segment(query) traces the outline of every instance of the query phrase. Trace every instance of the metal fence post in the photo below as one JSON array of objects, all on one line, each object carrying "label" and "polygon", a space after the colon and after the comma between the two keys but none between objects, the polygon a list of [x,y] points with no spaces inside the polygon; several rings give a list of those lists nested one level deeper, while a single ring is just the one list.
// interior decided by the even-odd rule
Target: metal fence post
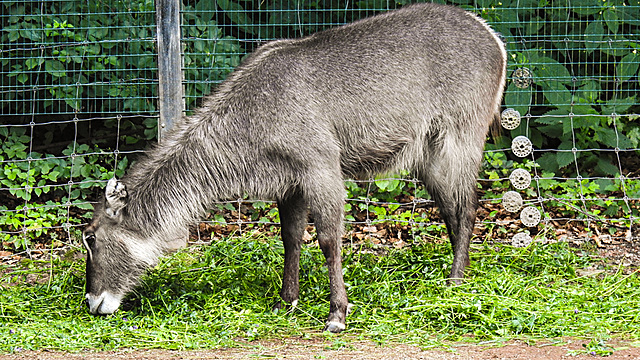
[{"label": "metal fence post", "polygon": [[158,101],[159,113],[158,139],[161,140],[164,133],[173,126],[176,121],[181,118],[185,108],[183,94],[182,75],[180,11],[181,0],[156,0],[156,15],[158,58],[158,78],[159,82],[158,93],[159,99]]}]

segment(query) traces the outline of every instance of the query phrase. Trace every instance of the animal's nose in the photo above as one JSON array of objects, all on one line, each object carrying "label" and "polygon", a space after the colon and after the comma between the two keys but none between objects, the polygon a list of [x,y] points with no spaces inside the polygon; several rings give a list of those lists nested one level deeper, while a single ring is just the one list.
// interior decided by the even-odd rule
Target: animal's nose
[{"label": "animal's nose", "polygon": [[106,291],[99,295],[94,295],[87,293],[86,296],[87,303],[89,307],[89,312],[93,314],[104,314],[102,315],[111,314],[119,308],[122,297],[122,295],[114,295]]},{"label": "animal's nose", "polygon": [[98,310],[102,302],[102,297],[93,295],[92,295],[88,293],[85,296],[85,302],[89,308],[89,312],[94,315],[98,313]]}]

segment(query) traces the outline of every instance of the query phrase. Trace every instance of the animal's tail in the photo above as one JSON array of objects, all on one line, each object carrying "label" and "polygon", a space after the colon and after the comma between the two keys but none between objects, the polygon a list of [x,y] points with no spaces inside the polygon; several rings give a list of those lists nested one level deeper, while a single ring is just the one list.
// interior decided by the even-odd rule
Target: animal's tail
[{"label": "animal's tail", "polygon": [[495,113],[494,112],[493,119],[489,127],[489,134],[491,138],[495,139],[502,135],[501,116],[500,109],[498,108]]}]

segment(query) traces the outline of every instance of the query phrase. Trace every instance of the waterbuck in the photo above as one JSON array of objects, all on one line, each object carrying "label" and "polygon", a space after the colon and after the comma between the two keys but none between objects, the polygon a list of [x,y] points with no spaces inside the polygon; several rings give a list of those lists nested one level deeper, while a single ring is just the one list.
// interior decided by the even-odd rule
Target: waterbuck
[{"label": "waterbuck", "polygon": [[317,230],[317,240],[327,261],[330,286],[330,308],[325,330],[333,332],[344,330],[348,306],[340,256],[345,194],[343,180],[408,168],[422,181],[440,208],[455,253],[449,281],[459,283],[469,262],[468,250],[477,208],[476,179],[488,130],[499,109],[505,82],[506,54],[503,42],[480,18],[459,8],[433,4],[415,4],[296,40],[280,40],[267,43],[245,59],[192,116],[185,117],[120,180],[109,180],[104,199],[96,208],[93,220],[82,236],[88,252],[86,267],[86,297],[91,314],[110,314],[117,310],[124,295],[134,289],[145,270],[153,266],[176,238],[184,237],[185,229],[202,217],[215,200],[251,197],[276,200],[282,224],[281,232],[285,253],[281,302],[295,306],[298,300],[300,243],[310,214]]}]

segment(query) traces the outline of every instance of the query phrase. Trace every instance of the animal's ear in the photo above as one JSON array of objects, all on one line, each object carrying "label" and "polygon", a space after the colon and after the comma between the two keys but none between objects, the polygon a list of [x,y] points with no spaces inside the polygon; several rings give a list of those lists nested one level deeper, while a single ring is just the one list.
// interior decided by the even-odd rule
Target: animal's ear
[{"label": "animal's ear", "polygon": [[105,211],[108,216],[113,217],[117,217],[119,214],[121,209],[125,207],[127,202],[127,193],[125,185],[114,177],[108,181],[105,192],[105,198],[106,204]]},{"label": "animal's ear", "polygon": [[82,237],[83,243],[87,251],[88,256],[89,260],[92,260],[92,249],[93,249],[95,245],[96,239],[95,233],[91,230],[85,230],[82,235]]}]

